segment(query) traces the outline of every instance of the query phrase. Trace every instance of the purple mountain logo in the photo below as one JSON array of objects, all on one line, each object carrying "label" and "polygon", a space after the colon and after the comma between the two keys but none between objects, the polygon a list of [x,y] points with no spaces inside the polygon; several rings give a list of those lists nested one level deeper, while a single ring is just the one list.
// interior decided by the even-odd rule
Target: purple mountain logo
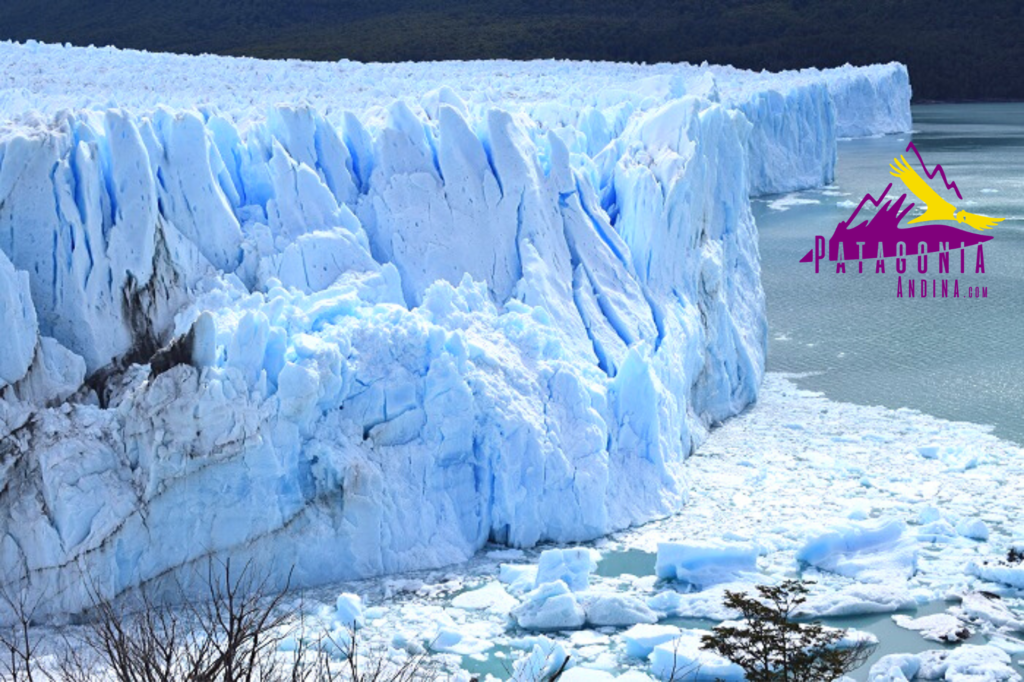
[{"label": "purple mountain logo", "polygon": [[[977,247],[974,274],[984,274],[983,244],[993,238],[980,232],[991,228],[1003,220],[958,209],[935,192],[902,155],[890,165],[891,175],[901,180],[908,191],[896,197],[890,193],[895,183],[890,182],[877,198],[868,193],[862,199],[847,220],[839,222],[828,241],[824,236],[816,236],[814,247],[800,259],[801,263],[814,263],[816,272],[820,272],[821,261],[833,262],[837,273],[846,273],[848,263],[860,273],[864,273],[864,261],[875,260],[875,273],[885,273],[885,259],[896,258],[896,272],[905,275],[908,257],[917,257],[917,273],[923,275],[928,272],[928,255],[938,254],[938,275],[950,273],[950,252],[960,251],[960,274],[966,274],[965,250]],[[962,201],[959,187],[948,179],[942,165],[936,165],[930,172],[915,144],[910,143],[906,151],[914,151],[926,178],[933,180],[939,174],[946,189],[952,189]],[[907,199],[910,194],[928,210],[901,227],[901,223],[917,203]],[[878,209],[872,217],[861,216],[862,209],[869,203]],[[923,297],[927,296],[928,281],[922,278],[919,282]],[[910,296],[914,296],[917,281],[908,280]],[[902,298],[904,281],[899,277],[897,295]],[[973,231],[935,221],[969,225]],[[938,290],[938,283],[932,281],[933,296]],[[959,298],[959,283],[954,280],[953,286]],[[943,281],[943,292],[949,283]]]},{"label": "purple mountain logo", "polygon": [[[830,262],[905,257],[967,248],[991,240],[991,236],[974,233],[945,224],[929,224],[902,228],[898,225],[916,204],[910,203],[903,207],[908,195],[904,194],[894,201],[886,199],[892,186],[891,182],[877,200],[868,193],[854,210],[849,219],[838,224],[828,243],[827,257]],[[874,216],[851,227],[864,205],[869,201],[876,206],[881,206]],[[816,262],[815,250],[811,249],[799,262]],[[825,254],[819,254],[816,260],[821,260]]]}]

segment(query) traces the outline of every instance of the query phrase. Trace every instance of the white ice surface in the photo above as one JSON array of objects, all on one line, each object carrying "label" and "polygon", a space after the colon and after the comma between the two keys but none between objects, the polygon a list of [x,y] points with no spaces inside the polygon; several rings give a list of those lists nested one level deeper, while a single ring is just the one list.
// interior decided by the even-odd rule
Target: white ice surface
[{"label": "white ice surface", "polygon": [[918,680],[947,680],[951,682],[1008,682],[1020,680],[1021,676],[1010,667],[1010,656],[994,646],[964,644],[952,650],[930,650],[917,655],[907,654],[885,656],[871,668],[868,678],[869,682],[896,682]]},{"label": "white ice surface", "polygon": [[900,614],[893,616],[894,622],[900,627],[920,633],[923,638],[927,640],[945,643],[954,643],[966,640],[974,633],[961,619],[947,613],[942,613],[914,618]]},{"label": "white ice surface", "polygon": [[718,583],[733,580],[746,574],[756,573],[759,550],[756,546],[741,543],[711,542],[668,542],[659,544],[655,572],[660,579],[672,580],[690,584],[699,587],[706,587]]},{"label": "white ice surface", "polygon": [[918,549],[915,542],[905,537],[906,525],[902,520],[891,518],[881,518],[868,521],[845,521],[811,534],[797,553],[797,560],[823,570],[856,579],[861,582],[886,582],[891,579],[910,578],[916,569]]},{"label": "white ice surface", "polygon": [[585,548],[547,549],[540,554],[535,582],[535,586],[561,579],[572,591],[585,591],[589,585],[589,577],[597,565],[590,549]]},{"label": "white ice surface", "polygon": [[570,630],[581,628],[586,621],[586,613],[574,594],[562,580],[544,583],[524,596],[523,602],[512,610],[511,614],[522,629],[539,631]]}]

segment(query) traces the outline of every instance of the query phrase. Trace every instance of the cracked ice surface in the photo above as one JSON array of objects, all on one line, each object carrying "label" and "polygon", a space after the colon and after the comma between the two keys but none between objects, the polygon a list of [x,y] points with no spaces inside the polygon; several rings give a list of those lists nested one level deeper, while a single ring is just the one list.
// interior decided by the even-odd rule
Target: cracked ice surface
[{"label": "cracked ice surface", "polygon": [[844,84],[869,82],[879,103],[903,102],[872,133],[909,127],[909,86],[902,65],[770,75],[709,66],[585,64],[565,62],[373,65],[273,62],[3,43],[0,60],[11,77],[0,88],[0,312],[10,335],[0,360],[0,574],[6,583],[27,579],[54,613],[80,610],[92,589],[108,594],[182,574],[211,554],[294,562],[297,585],[443,565],[467,558],[489,540],[516,546],[592,538],[678,510],[688,494],[682,461],[708,431],[755,399],[764,368],[766,322],[749,194],[829,182],[844,111],[835,106]]}]

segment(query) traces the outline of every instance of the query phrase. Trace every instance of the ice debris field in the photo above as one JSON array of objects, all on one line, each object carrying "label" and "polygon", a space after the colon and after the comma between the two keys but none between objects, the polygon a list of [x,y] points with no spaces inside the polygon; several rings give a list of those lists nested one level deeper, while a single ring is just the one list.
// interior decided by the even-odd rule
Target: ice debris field
[{"label": "ice debris field", "polygon": [[[916,412],[838,403],[797,388],[787,377],[768,374],[757,405],[715,431],[687,464],[692,489],[690,501],[678,514],[586,544],[525,550],[490,547],[461,567],[346,584],[362,598],[361,632],[367,640],[402,651],[428,651],[454,675],[527,681],[552,673],[568,655],[571,666],[564,680],[668,680],[670,671],[700,671],[681,680],[743,680],[737,666],[700,648],[700,636],[713,625],[739,616],[723,606],[724,590],[751,592],[755,586],[797,576],[815,581],[801,615],[851,629],[844,642],[877,642],[875,654],[852,678],[874,682],[925,680],[992,682],[1019,680],[1024,649],[1024,563],[1006,561],[1009,548],[1024,548],[1020,501],[1024,496],[1024,451],[976,425],[948,422]],[[327,589],[313,595],[330,623],[334,593]]]}]

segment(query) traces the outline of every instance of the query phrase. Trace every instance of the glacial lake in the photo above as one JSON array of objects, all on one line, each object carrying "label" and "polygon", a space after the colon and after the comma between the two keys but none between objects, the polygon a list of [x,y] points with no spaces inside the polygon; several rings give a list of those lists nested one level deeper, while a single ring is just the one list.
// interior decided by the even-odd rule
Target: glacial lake
[{"label": "glacial lake", "polygon": [[[797,383],[803,388],[820,391],[831,399],[893,408],[908,407],[945,419],[993,425],[995,435],[1024,444],[1024,103],[915,105],[913,133],[840,142],[835,182],[828,188],[757,199],[752,203],[759,230],[763,285],[766,291],[769,323],[769,371],[805,374]],[[984,246],[985,275],[974,274],[975,248],[967,249],[967,274],[959,275],[959,257],[952,257],[952,277],[960,280],[961,298],[897,298],[894,262],[889,258],[886,274],[874,274],[874,261],[866,261],[863,275],[850,266],[848,274],[836,274],[823,260],[821,273],[815,274],[813,265],[797,262],[813,245],[814,235],[830,236],[838,223],[846,219],[867,191],[876,196],[892,181],[891,197],[898,198],[905,188],[889,174],[888,164],[902,153],[918,169],[915,153],[904,151],[912,140],[930,168],[939,163],[961,190],[963,202],[951,191],[939,192],[960,209],[1006,219],[986,234],[994,238]],[[908,274],[938,280],[938,261],[932,258],[927,275],[917,275],[916,262],[908,258]],[[968,298],[963,285],[988,286],[987,299]],[[942,189],[939,175],[928,184]]]}]

